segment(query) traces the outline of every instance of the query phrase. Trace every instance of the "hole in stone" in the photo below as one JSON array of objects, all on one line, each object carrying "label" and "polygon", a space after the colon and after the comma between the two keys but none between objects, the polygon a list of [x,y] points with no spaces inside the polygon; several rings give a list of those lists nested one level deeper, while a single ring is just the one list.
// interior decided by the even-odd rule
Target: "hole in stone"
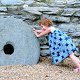
[{"label": "hole in stone", "polygon": [[9,44],[5,44],[7,45],[4,45],[3,49],[5,54],[9,55],[13,54],[14,50],[14,49],[13,45]]}]

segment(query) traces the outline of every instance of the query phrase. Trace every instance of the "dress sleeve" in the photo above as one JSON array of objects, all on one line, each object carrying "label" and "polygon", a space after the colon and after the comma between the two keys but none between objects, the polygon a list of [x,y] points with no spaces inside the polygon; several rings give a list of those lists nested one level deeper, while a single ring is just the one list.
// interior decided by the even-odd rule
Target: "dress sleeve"
[{"label": "dress sleeve", "polygon": [[56,28],[55,27],[51,27],[51,32],[53,33],[55,29],[56,31]]}]

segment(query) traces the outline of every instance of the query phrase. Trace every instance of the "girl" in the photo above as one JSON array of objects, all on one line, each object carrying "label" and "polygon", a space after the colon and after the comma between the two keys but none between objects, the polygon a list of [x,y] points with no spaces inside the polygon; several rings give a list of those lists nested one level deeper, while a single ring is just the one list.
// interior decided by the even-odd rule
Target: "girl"
[{"label": "girl", "polygon": [[51,20],[47,19],[42,19],[39,23],[40,27],[41,25],[41,30],[36,30],[34,27],[33,30],[34,34],[38,37],[44,36],[44,35],[48,34],[49,38],[49,47],[52,59],[52,64],[57,64],[68,57],[70,57],[73,62],[75,63],[76,67],[74,70],[76,72],[80,72],[80,61],[74,54],[75,50],[76,52],[76,47],[72,41],[72,40],[69,36],[59,29],[54,27],[53,25],[52,27],[53,23]]}]

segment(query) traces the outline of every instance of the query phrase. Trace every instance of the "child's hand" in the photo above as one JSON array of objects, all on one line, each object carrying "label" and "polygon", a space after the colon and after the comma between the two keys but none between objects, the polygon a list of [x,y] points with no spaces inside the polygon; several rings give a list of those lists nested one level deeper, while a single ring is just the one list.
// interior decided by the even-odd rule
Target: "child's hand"
[{"label": "child's hand", "polygon": [[32,28],[33,31],[36,36],[37,36],[37,33],[35,28]]},{"label": "child's hand", "polygon": [[33,28],[31,29],[34,31],[37,29]]}]

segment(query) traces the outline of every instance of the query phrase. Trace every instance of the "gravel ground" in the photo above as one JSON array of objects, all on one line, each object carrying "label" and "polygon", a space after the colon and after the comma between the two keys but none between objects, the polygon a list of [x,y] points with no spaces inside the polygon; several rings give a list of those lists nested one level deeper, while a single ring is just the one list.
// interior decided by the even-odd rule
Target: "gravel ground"
[{"label": "gravel ground", "polygon": [[73,63],[72,63],[70,59],[66,59],[64,62],[59,64],[60,65],[54,66],[56,65],[51,65],[50,60],[50,59],[45,57],[41,57],[39,63],[36,65],[26,65],[28,66],[22,65],[8,66],[0,66],[0,80],[80,80],[80,73],[77,73],[73,72],[73,68],[75,67]]}]

